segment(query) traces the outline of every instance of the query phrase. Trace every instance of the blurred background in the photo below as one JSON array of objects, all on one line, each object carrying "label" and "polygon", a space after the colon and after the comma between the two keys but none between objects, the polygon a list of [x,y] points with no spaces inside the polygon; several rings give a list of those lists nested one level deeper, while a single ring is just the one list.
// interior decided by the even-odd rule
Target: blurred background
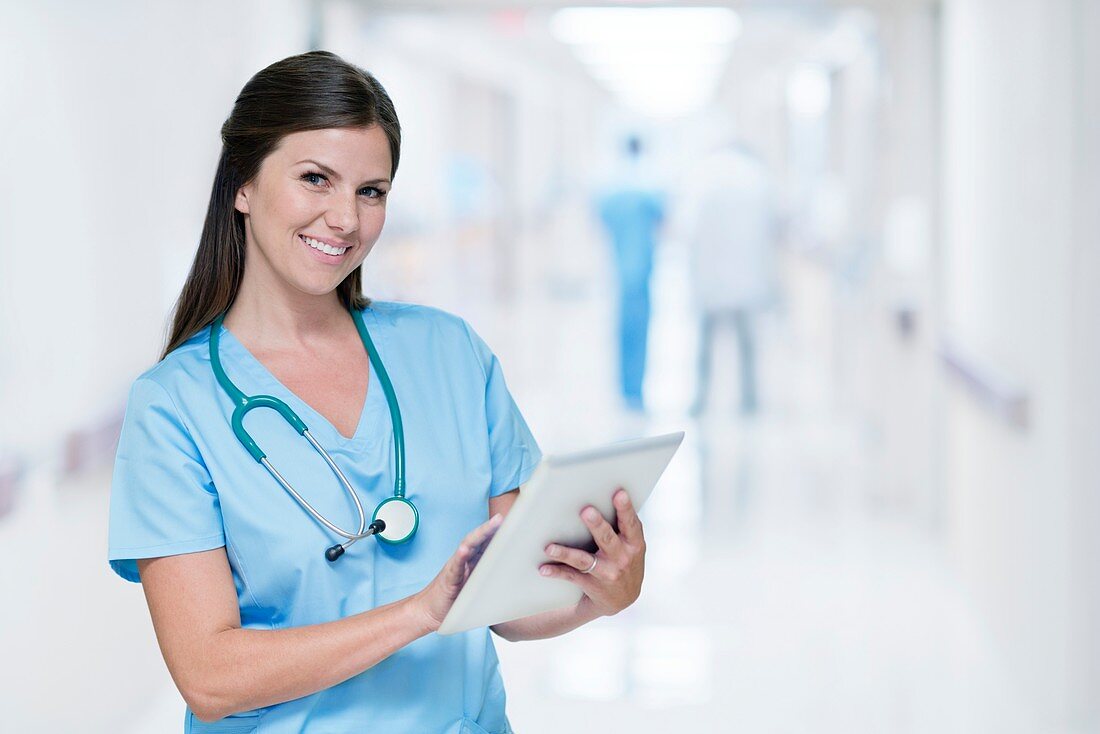
[{"label": "blurred background", "polygon": [[319,0],[0,2],[0,215],[0,558],[0,730],[14,732],[178,732],[184,709],[159,655],[141,589],[114,576],[105,560],[110,471],[128,385],[158,357],[171,308],[195,252],[220,146],[218,130],[247,78],[272,61],[318,47],[372,71],[392,94],[405,134],[384,235],[364,266],[369,296],[437,305],[467,318],[500,356],[508,382],[544,451],[565,451],[638,435],[685,429],[688,437],[644,511],[650,548],[644,595],[631,609],[556,640],[499,645],[512,723],[519,732],[1100,732],[1100,187],[1100,3],[1095,0],[763,0],[721,3],[610,3],[584,8],[553,0]]}]

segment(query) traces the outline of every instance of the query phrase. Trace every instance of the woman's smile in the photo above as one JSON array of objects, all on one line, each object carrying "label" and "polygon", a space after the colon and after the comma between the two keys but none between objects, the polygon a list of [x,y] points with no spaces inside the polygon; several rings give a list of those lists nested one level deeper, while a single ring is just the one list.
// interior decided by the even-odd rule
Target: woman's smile
[{"label": "woman's smile", "polygon": [[353,246],[345,243],[338,245],[330,240],[322,240],[305,235],[299,233],[298,238],[310,251],[311,256],[321,262],[329,264],[335,264],[343,261]]}]

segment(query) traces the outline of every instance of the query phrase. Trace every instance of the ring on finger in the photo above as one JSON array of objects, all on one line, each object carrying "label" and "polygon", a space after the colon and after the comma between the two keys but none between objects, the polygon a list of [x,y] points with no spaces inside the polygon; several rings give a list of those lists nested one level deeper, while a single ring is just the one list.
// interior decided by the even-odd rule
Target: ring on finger
[{"label": "ring on finger", "polygon": [[598,557],[593,556],[593,560],[591,565],[586,569],[580,572],[584,574],[589,574],[596,568],[598,561]]}]

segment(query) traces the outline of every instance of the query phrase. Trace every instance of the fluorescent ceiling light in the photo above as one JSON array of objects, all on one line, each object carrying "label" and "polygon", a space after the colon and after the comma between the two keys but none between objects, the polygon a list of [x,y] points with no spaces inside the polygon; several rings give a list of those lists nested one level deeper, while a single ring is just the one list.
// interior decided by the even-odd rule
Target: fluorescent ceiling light
[{"label": "fluorescent ceiling light", "polygon": [[557,11],[551,18],[551,31],[555,38],[571,47],[574,54],[589,68],[589,72],[624,103],[648,114],[677,115],[706,104],[729,57],[731,43],[741,31],[741,20],[735,12],[726,8],[600,8],[568,8]]},{"label": "fluorescent ceiling light", "polygon": [[729,48],[724,46],[658,45],[635,44],[628,46],[588,46],[575,48],[575,54],[584,64],[594,66],[616,64],[626,66],[636,64],[651,65],[663,65],[669,67],[681,67],[685,65],[695,68],[720,65],[729,57]]},{"label": "fluorescent ceiling light", "polygon": [[551,32],[561,42],[572,45],[605,44],[620,41],[635,42],[641,39],[689,43],[729,43],[737,37],[742,27],[740,18],[732,9],[707,7],[645,8],[580,7],[560,9],[551,18]]}]

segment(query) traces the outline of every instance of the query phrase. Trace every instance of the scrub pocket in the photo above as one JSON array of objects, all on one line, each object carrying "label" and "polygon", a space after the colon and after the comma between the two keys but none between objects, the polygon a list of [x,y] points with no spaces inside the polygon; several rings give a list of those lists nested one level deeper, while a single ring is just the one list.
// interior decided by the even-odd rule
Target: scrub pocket
[{"label": "scrub pocket", "polygon": [[185,729],[185,734],[252,734],[258,730],[261,713],[254,712],[226,717],[215,722],[203,722],[195,717],[192,712],[188,710]]},{"label": "scrub pocket", "polygon": [[490,732],[482,727],[473,720],[465,717],[462,721],[462,727],[459,734],[514,734],[511,728],[497,732]]}]

